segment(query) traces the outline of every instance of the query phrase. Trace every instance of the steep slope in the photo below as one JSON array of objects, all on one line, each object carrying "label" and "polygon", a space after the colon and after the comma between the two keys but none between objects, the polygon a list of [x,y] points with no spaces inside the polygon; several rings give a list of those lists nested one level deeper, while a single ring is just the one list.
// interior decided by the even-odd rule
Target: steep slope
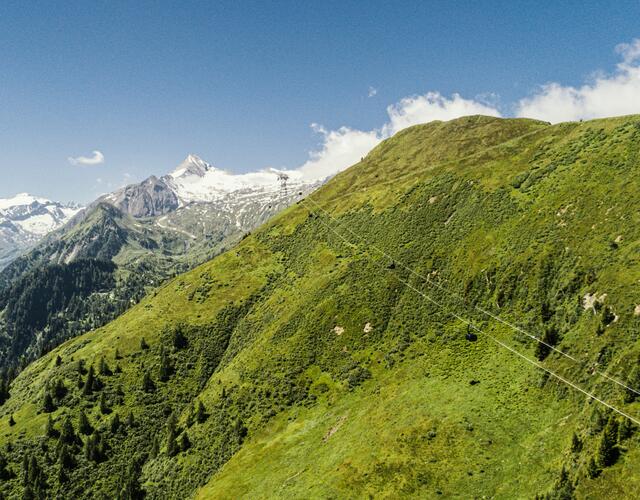
[{"label": "steep slope", "polygon": [[72,218],[82,207],[70,204],[66,205],[30,195],[26,193],[21,193],[12,198],[0,199],[0,270],[20,254],[36,243],[48,233],[62,226]]},{"label": "steep slope", "polygon": [[[64,340],[99,326],[116,317],[162,281],[210,259],[276,213],[319,186],[323,181],[294,178],[285,191],[280,185],[277,173],[269,172],[235,175],[217,169],[191,154],[174,172],[161,178],[153,177],[101,198],[77,215],[63,228],[49,235],[36,247],[7,266],[0,274],[0,369],[14,368],[38,357]],[[26,299],[36,290],[50,290],[71,270],[81,274],[82,266],[72,265],[81,260],[93,268],[106,262],[113,263],[108,280],[101,278],[86,284],[81,293],[65,290],[63,299],[49,302],[43,310]]]},{"label": "steep slope", "polygon": [[[108,326],[71,340],[29,366],[11,385],[9,398],[0,409],[0,437],[6,462],[1,492],[8,495],[139,498],[143,489],[149,498],[310,497],[478,497],[519,498],[548,493],[551,498],[590,497],[633,498],[639,486],[640,449],[636,425],[533,365],[537,363],[637,419],[640,415],[637,397],[598,372],[640,389],[637,298],[640,269],[637,258],[640,116],[551,126],[537,121],[470,117],[445,123],[435,122],[403,131],[371,152],[362,162],[339,175],[314,194],[276,216],[233,249],[171,281]],[[570,358],[532,340],[523,331],[537,335]],[[521,326],[518,332],[482,311]],[[474,340],[464,320],[480,328]]]}]

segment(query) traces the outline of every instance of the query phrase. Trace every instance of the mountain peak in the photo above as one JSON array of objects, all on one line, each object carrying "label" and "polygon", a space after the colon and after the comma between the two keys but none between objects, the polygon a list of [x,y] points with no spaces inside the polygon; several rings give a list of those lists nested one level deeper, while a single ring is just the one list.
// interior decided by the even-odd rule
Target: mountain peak
[{"label": "mountain peak", "polygon": [[213,166],[203,160],[198,156],[194,154],[189,154],[176,168],[170,175],[174,178],[193,175],[200,177],[204,176],[206,172],[214,168]]},{"label": "mountain peak", "polygon": [[53,203],[49,200],[44,198],[37,197],[25,192],[19,193],[14,196],[10,198],[0,199],[0,209],[6,209],[17,206],[21,206],[30,205],[35,202],[38,202],[44,204],[48,204]]}]

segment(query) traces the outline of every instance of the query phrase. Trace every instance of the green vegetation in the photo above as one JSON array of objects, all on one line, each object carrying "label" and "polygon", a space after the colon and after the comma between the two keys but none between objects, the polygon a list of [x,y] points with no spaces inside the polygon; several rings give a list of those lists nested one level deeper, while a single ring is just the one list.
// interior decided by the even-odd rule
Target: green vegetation
[{"label": "green vegetation", "polygon": [[[490,339],[490,335],[629,413],[640,417],[635,394],[598,375],[594,369],[629,383],[638,379],[638,248],[640,117],[628,117],[552,126],[538,121],[472,117],[410,128],[394,136],[309,198],[277,216],[227,252],[164,285],[107,326],[70,340],[31,364],[10,384],[8,398],[0,408],[0,474],[11,477],[0,484],[4,496],[159,498],[369,497],[633,498],[640,486],[640,445],[636,425],[511,354]],[[575,362],[480,312],[475,306],[492,311],[575,358]],[[483,329],[474,342],[466,341],[467,326],[452,311]]]}]

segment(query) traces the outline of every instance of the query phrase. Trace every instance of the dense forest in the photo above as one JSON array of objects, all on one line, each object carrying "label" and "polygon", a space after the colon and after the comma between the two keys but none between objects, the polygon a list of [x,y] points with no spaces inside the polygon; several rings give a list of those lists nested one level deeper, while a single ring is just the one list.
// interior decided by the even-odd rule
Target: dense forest
[{"label": "dense forest", "polygon": [[21,368],[30,361],[39,357],[70,337],[100,326],[116,317],[144,295],[144,285],[134,279],[117,282],[117,266],[109,261],[94,259],[81,259],[68,264],[51,264],[38,267],[0,289],[0,309],[2,313],[0,324],[0,367],[7,371],[17,366]]}]

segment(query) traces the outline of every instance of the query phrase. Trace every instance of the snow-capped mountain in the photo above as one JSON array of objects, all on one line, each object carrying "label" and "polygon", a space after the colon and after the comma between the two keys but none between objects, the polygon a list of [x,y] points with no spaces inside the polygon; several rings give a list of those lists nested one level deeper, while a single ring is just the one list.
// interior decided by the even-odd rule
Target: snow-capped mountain
[{"label": "snow-capped mountain", "polygon": [[26,193],[21,193],[11,198],[0,199],[0,268],[24,250],[32,246],[48,233],[62,226],[83,208],[72,204],[65,204],[54,202],[44,198],[36,197]]},{"label": "snow-capped mountain", "polygon": [[[93,223],[92,214],[106,203],[132,219],[129,229],[143,222],[148,231],[157,231],[161,234],[170,235],[169,239],[180,239],[186,244],[185,249],[200,245],[204,247],[252,230],[282,209],[287,207],[322,184],[325,179],[308,179],[298,170],[280,171],[274,169],[242,174],[233,174],[217,168],[195,155],[189,155],[172,172],[161,177],[152,176],[139,183],[129,185],[101,197],[84,209],[74,205],[65,205],[26,194],[0,201],[0,269],[40,241],[47,234],[71,221],[56,238],[61,241],[68,239],[65,235],[78,226],[84,227]],[[112,246],[114,239],[94,228],[86,233],[92,237],[75,242],[63,251],[58,249],[48,257],[50,261],[69,263],[78,256],[103,255],[103,247]],[[120,228],[117,232],[125,247],[127,230]]]},{"label": "snow-capped mountain", "polygon": [[[197,156],[190,154],[172,173],[159,178],[153,176],[138,184],[130,185],[106,196],[101,200],[112,204],[135,217],[149,217],[167,214],[193,204],[209,204],[223,212],[233,213],[239,216],[248,210],[255,211],[261,207],[270,208],[287,200],[292,203],[301,194],[306,194],[320,185],[323,179],[306,179],[301,172],[296,170],[280,171],[274,169],[242,174],[233,174],[214,167]],[[239,218],[237,224],[241,225]]]}]

